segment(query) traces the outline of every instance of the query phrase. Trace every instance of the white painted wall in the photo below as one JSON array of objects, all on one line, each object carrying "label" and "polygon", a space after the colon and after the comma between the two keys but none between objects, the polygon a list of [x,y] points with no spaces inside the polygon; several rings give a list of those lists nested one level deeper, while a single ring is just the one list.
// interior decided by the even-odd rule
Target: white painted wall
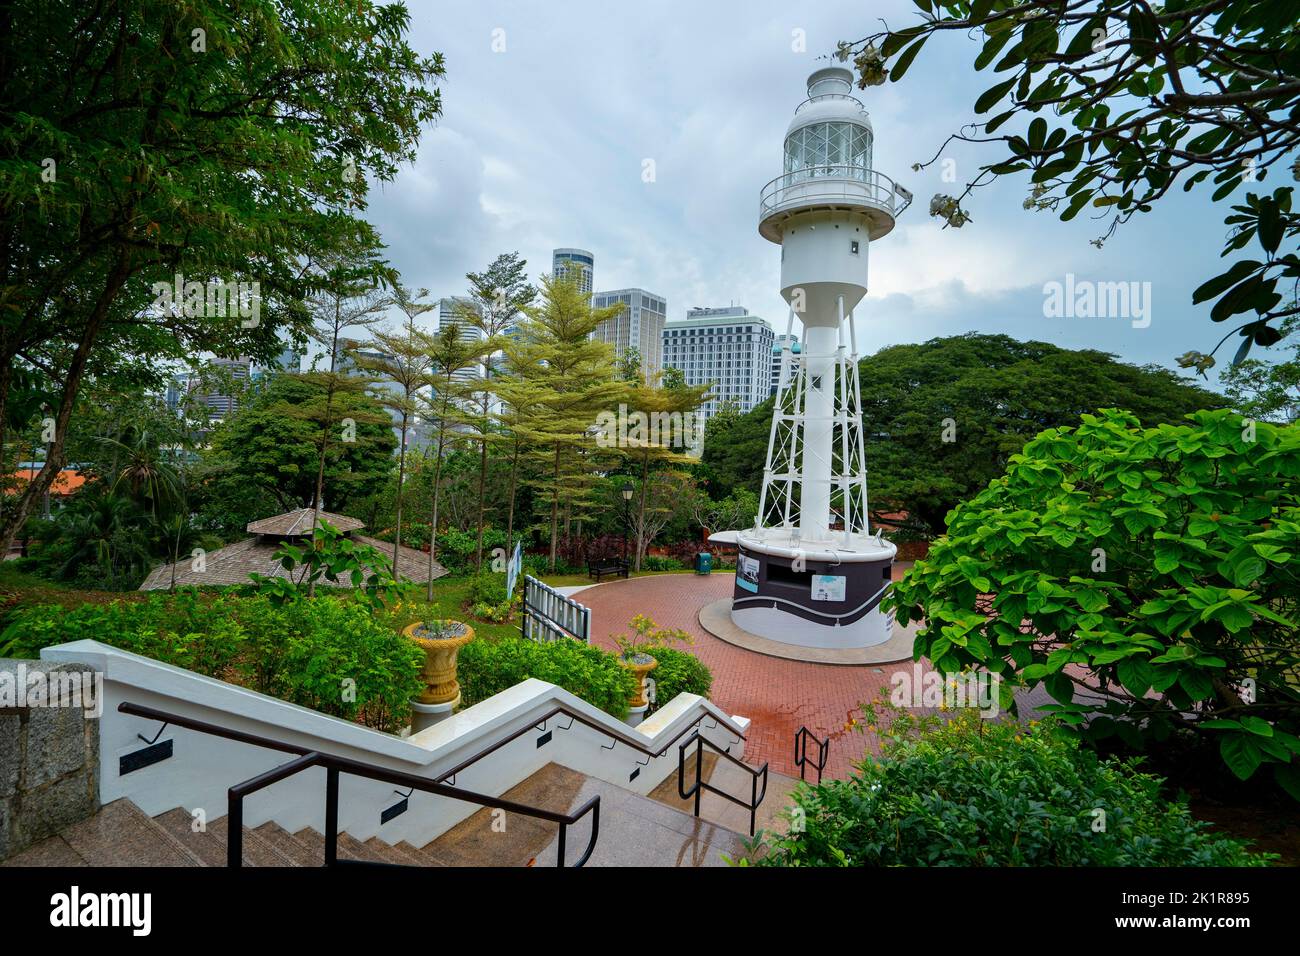
[{"label": "white painted wall", "polygon": [[[178,727],[167,727],[158,740],[173,739],[173,757],[122,777],[118,757],[141,748],[161,729],[156,721],[120,714],[117,705],[127,701],[250,733],[432,779],[517,729],[530,726],[557,704],[565,705],[605,730],[642,740],[653,752],[702,716],[703,736],[741,758],[749,719],[728,716],[704,698],[683,693],[634,729],[553,684],[530,679],[417,734],[402,739],[87,639],[43,649],[42,660],[77,662],[104,674],[104,704],[100,737],[100,797],[103,804],[127,796],[150,816],[178,807],[203,810],[209,822],[227,814],[227,789],[295,757]],[[630,777],[644,756],[619,742],[612,751],[601,749],[611,738],[577,722],[560,715],[546,724],[552,740],[540,748],[536,742],[542,731],[526,733],[457,776],[454,786],[497,797],[551,761],[645,795],[677,768],[677,745]],[[362,841],[376,835],[390,844],[405,840],[420,847],[480,808],[474,804],[415,791],[404,814],[381,826],[379,813],[402,798],[387,784],[343,774],[340,784],[339,828]],[[313,767],[245,799],[245,824],[254,827],[271,820],[292,832],[307,826],[324,830],[324,769]]]}]

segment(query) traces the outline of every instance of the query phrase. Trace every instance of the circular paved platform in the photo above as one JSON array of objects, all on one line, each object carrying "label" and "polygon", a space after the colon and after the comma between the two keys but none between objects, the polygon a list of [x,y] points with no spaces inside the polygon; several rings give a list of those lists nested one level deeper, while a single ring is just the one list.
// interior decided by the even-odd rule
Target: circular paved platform
[{"label": "circular paved platform", "polygon": [[880,645],[864,648],[818,648],[784,643],[753,634],[740,628],[731,618],[732,598],[724,598],[705,605],[698,613],[698,623],[712,635],[728,643],[760,654],[795,661],[844,666],[894,663],[911,660],[917,625],[900,626],[895,624],[890,640]]},{"label": "circular paved platform", "polygon": [[714,636],[698,622],[701,608],[730,598],[734,589],[734,573],[715,573],[706,577],[689,574],[662,574],[608,582],[582,589],[575,599],[592,609],[592,643],[607,650],[616,650],[612,635],[630,632],[629,621],[637,614],[646,614],[662,627],[680,628],[692,635],[693,644],[680,648],[696,655],[710,670],[714,680],[708,697],[729,713],[749,717],[753,722],[747,736],[746,760],[755,766],[769,760],[772,771],[797,777],[800,773],[793,760],[794,733],[802,726],[830,743],[826,777],[844,778],[874,745],[874,735],[859,732],[855,721],[860,720],[862,708],[891,688],[891,676],[897,672],[911,673],[913,662],[852,665],[783,659],[747,649]]}]

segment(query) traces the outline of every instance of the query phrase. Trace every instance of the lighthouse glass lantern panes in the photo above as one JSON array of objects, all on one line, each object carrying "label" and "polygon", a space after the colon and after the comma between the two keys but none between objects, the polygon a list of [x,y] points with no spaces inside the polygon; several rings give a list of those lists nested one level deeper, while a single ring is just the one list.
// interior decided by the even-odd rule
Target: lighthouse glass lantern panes
[{"label": "lighthouse glass lantern panes", "polygon": [[850,123],[820,123],[801,128],[788,136],[785,147],[785,172],[792,183],[815,177],[833,176],[865,179],[871,164],[871,134],[867,129]]},{"label": "lighthouse glass lantern panes", "polygon": [[827,158],[829,166],[842,166],[849,165],[850,151],[851,128],[848,124],[837,123],[828,125],[828,147]]},{"label": "lighthouse glass lantern panes", "polygon": [[848,163],[864,172],[857,178],[866,178],[865,172],[870,169],[872,160],[871,151],[871,132],[859,126],[852,126],[852,141],[851,154]]}]

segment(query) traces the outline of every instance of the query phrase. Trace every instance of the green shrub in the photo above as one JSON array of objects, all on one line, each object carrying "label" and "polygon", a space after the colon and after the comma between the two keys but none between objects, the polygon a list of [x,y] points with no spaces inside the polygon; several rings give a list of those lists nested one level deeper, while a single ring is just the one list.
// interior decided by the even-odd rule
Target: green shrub
[{"label": "green shrub", "polygon": [[[1062,722],[1094,740],[1116,736],[1130,748],[1217,745],[1219,762],[1244,781],[1262,767],[1300,800],[1300,587],[1300,427],[1251,422],[1225,411],[1197,412],[1184,424],[1144,428],[1128,413],[1106,410],[1072,428],[1047,429],[1010,459],[1006,475],[949,513],[947,531],[889,596],[900,624],[924,620],[914,651],[945,673],[975,666],[1002,675],[1003,705],[1010,707],[1015,684],[1044,685]],[[1109,689],[1105,698],[1073,699],[1082,683]]]},{"label": "green shrub", "polygon": [[333,585],[350,587],[352,597],[372,610],[381,610],[414,593],[416,587],[411,582],[394,578],[390,556],[374,546],[353,540],[322,519],[317,526],[316,537],[302,546],[285,543],[272,555],[287,572],[286,576],[264,576],[255,572],[248,576],[258,592],[277,605],[301,600],[309,596],[320,580]]},{"label": "green shrub", "polygon": [[[470,606],[480,604],[497,605],[507,601],[505,574],[489,571],[481,571],[469,577],[465,600]],[[516,582],[517,592],[522,586],[522,576]]]},{"label": "green shrub", "polygon": [[348,719],[361,718],[367,725],[392,731],[406,724],[410,699],[424,688],[419,674],[425,658],[422,649],[377,618],[363,604],[327,595],[276,606],[268,602],[248,601],[241,610],[250,653],[241,656],[239,668],[247,686],[303,706]]},{"label": "green shrub", "polygon": [[990,723],[968,709],[947,722],[937,717],[901,717],[882,737],[882,757],[867,759],[849,779],[796,788],[791,816],[803,825],[784,837],[766,836],[757,855],[760,866],[1264,866],[1274,855],[1248,853],[1243,842],[1206,833],[1207,825],[1192,819],[1185,806],[1162,798],[1160,778],[1136,771],[1136,761],[1101,760],[1050,722],[1025,728],[1015,723]]},{"label": "green shrub", "polygon": [[16,611],[0,636],[0,654],[35,659],[43,647],[83,639],[92,639],[173,665],[224,680],[333,715],[361,721],[378,729],[395,731],[405,724],[410,699],[424,687],[419,675],[424,658],[419,648],[362,604],[340,596],[322,596],[276,605],[263,596],[222,596],[211,598],[188,589],[174,595],[152,594],[143,600],[81,605],[73,609],[44,604]]},{"label": "green shrub", "polygon": [[612,654],[570,639],[541,643],[521,638],[503,637],[496,640],[474,640],[459,651],[458,680],[461,686],[464,707],[480,702],[528,678],[535,678],[558,685],[602,710],[620,719],[626,716],[629,701],[636,689],[636,683],[630,671],[621,666]]},{"label": "green shrub", "polygon": [[505,623],[510,620],[513,608],[512,602],[503,601],[498,604],[480,603],[473,604],[470,609],[470,615],[479,620],[494,623]]},{"label": "green shrub", "polygon": [[154,593],[142,600],[117,600],[107,603],[88,603],[73,607],[49,604],[26,607],[14,613],[0,636],[0,655],[36,659],[44,647],[83,639],[97,640],[116,647],[224,680],[246,637],[235,613],[237,599],[207,599],[193,589],[180,589],[174,596]]},{"label": "green shrub", "polygon": [[586,574],[588,568],[583,564],[570,562],[561,557],[557,557],[554,570],[551,569],[549,558],[545,555],[532,555],[524,554],[523,559],[523,566],[522,573],[543,579],[547,576],[553,574],[559,575]]},{"label": "green shrub", "polygon": [[644,558],[642,564],[644,570],[658,572],[679,571],[686,567],[682,561],[676,558],[663,556],[649,555]]},{"label": "green shrub", "polygon": [[644,649],[657,659],[658,665],[649,675],[655,682],[656,699],[654,709],[668,703],[681,693],[688,693],[708,697],[713,678],[709,669],[691,652],[665,647],[655,647]]},{"label": "green shrub", "polygon": [[[474,561],[477,549],[478,535],[476,531],[447,530],[439,534],[437,560],[452,573],[457,575],[471,572],[474,567]],[[505,534],[502,530],[487,528],[484,532],[483,546],[485,563],[489,560],[494,549],[505,547]]]}]

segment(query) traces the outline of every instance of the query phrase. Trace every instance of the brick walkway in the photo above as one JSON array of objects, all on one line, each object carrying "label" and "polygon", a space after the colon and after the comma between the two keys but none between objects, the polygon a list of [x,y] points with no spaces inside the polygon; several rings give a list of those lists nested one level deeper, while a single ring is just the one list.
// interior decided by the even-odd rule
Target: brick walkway
[{"label": "brick walkway", "polygon": [[696,619],[700,607],[732,593],[735,575],[717,573],[707,576],[668,574],[611,582],[580,591],[574,598],[591,608],[593,642],[607,650],[616,649],[610,635],[628,631],[628,623],[637,614],[645,614],[661,626],[682,628],[695,637],[694,645],[682,648],[696,654],[711,670],[714,678],[711,699],[729,713],[749,717],[753,722],[747,741],[746,761],[756,765],[769,760],[772,771],[799,776],[793,761],[793,734],[804,724],[820,738],[831,737],[826,777],[845,777],[863,754],[869,740],[863,732],[846,730],[846,722],[860,714],[861,705],[875,698],[896,670],[911,670],[912,663],[859,666],[839,666],[782,660],[748,651],[719,640],[703,630]]}]

